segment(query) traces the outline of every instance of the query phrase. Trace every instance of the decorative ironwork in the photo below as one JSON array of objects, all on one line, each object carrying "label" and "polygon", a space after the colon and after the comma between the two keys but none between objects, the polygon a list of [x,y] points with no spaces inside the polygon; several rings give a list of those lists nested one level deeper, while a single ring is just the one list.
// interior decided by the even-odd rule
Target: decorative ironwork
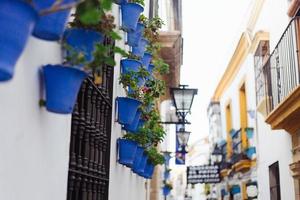
[{"label": "decorative ironwork", "polygon": [[299,86],[300,81],[299,60],[299,45],[300,18],[297,17],[292,19],[285,31],[268,60],[264,66],[263,71],[265,79],[266,88],[267,105],[266,105],[268,114],[289,95],[295,88]]},{"label": "decorative ironwork", "polygon": [[[101,73],[94,72],[95,78],[90,77],[85,80],[82,85],[79,93],[72,117],[70,155],[67,200],[108,200],[109,177],[110,155],[110,144],[112,109],[113,67],[109,66],[103,66]],[[96,81],[99,77],[100,74],[100,81]]]}]

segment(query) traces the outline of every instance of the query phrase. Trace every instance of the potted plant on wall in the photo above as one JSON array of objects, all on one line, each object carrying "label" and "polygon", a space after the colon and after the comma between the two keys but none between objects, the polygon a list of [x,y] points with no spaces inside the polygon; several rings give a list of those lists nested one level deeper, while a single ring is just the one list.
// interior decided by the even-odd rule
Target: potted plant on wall
[{"label": "potted plant on wall", "polygon": [[151,179],[154,171],[155,166],[161,164],[161,165],[164,164],[165,160],[163,155],[159,153],[156,147],[151,147],[148,151],[147,149],[148,160],[147,164],[144,170],[143,176],[146,178]]},{"label": "potted plant on wall", "polygon": [[163,191],[163,195],[166,196],[170,194],[170,192],[173,188],[173,187],[172,183],[164,181]]},{"label": "potted plant on wall", "polygon": [[127,35],[127,44],[130,46],[134,47],[138,46],[141,39],[144,34],[144,30],[148,22],[148,19],[142,14],[141,14],[138,21],[136,29],[132,32],[128,32]]},{"label": "potted plant on wall", "polygon": [[40,14],[40,16],[34,28],[33,33],[34,36],[40,39],[51,41],[59,40],[61,37],[65,28],[70,12],[71,8],[75,6],[79,0],[46,0],[38,2],[35,1],[37,0],[33,0],[33,3]]},{"label": "potted plant on wall", "polygon": [[0,35],[0,81],[6,81],[11,79],[14,73],[14,68],[19,57],[24,49],[28,39],[32,32],[33,28],[35,24],[38,19],[38,14],[36,10],[28,3],[24,1],[20,0],[2,0],[0,3],[0,24],[1,28]]},{"label": "potted plant on wall", "polygon": [[122,29],[123,29],[127,32],[131,32],[135,31],[137,26],[138,20],[140,15],[144,10],[143,5],[144,7],[144,0],[131,0],[130,3],[125,3],[121,4],[122,24]]},{"label": "potted plant on wall", "polygon": [[[90,38],[81,38],[82,44],[70,46],[71,42],[66,42],[64,46],[67,52],[64,64],[62,65],[48,65],[43,67],[46,90],[46,106],[48,111],[64,114],[68,114],[72,112],[81,83],[86,78],[88,74],[100,69],[105,64],[114,66],[114,58],[109,55],[110,54],[111,46],[108,47],[100,43],[92,42],[85,43],[85,39],[89,42]],[[113,31],[114,26],[113,19],[109,18],[103,14],[101,19],[105,19],[100,23],[95,25],[85,24],[77,18],[80,15],[75,15],[75,21],[70,24],[76,26],[82,26],[84,30],[86,26],[92,30],[93,35],[99,38],[97,34],[101,30],[107,37],[115,37],[111,39],[118,39],[117,35]],[[112,49],[113,53],[122,53],[121,49],[115,47]]]}]

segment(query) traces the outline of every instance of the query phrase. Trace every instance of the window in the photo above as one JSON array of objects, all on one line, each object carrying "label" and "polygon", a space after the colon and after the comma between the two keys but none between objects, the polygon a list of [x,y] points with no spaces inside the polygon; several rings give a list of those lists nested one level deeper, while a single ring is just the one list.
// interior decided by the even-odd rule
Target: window
[{"label": "window", "polygon": [[263,66],[264,66],[269,55],[270,54],[269,41],[265,40],[264,41],[260,41],[260,42],[254,56],[254,66],[255,70],[256,88],[256,101],[258,105],[262,100],[262,99],[266,97],[266,84],[265,77],[263,71]]},{"label": "window", "polygon": [[244,151],[248,146],[248,143],[246,133],[246,129],[248,125],[247,110],[247,99],[246,94],[245,83],[243,83],[239,90],[239,94],[240,108],[240,118],[241,136],[241,140],[242,142],[241,147]]},{"label": "window", "polygon": [[275,163],[269,166],[269,173],[270,195],[270,199],[273,200],[281,200],[280,187],[279,167],[279,163],[277,162],[276,162]]},{"label": "window", "polygon": [[227,158],[230,158],[232,154],[232,143],[231,136],[232,124],[232,120],[231,105],[229,102],[226,107],[226,126],[227,142]]}]

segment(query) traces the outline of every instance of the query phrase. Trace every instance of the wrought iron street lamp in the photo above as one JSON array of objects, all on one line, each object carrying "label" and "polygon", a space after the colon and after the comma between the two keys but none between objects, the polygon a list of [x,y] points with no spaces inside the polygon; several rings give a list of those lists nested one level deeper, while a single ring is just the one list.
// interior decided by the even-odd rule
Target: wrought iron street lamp
[{"label": "wrought iron street lamp", "polygon": [[222,158],[223,154],[222,155],[222,150],[216,145],[211,155],[211,160],[215,163],[220,163],[222,162]]},{"label": "wrought iron street lamp", "polygon": [[178,142],[181,148],[186,147],[188,142],[189,138],[191,132],[185,131],[184,127],[183,129],[182,127],[180,130],[176,132],[176,135],[178,139]]},{"label": "wrought iron street lamp", "polygon": [[188,113],[190,113],[191,107],[193,103],[194,96],[197,95],[198,90],[196,89],[192,89],[188,88],[187,89],[188,85],[179,85],[179,87],[177,88],[170,88],[171,95],[176,109],[176,113],[181,121],[181,122],[186,123],[186,121],[185,119]]}]

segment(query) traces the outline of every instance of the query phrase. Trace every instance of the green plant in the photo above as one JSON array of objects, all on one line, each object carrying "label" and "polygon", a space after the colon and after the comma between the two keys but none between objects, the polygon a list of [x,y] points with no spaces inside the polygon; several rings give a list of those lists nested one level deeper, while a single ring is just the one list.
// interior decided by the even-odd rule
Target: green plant
[{"label": "green plant", "polygon": [[102,16],[105,15],[106,12],[111,10],[112,6],[112,0],[84,0],[84,1],[78,4],[75,15],[81,23],[85,24],[86,25],[94,25],[98,24],[102,20]]},{"label": "green plant", "polygon": [[163,20],[157,16],[149,20],[148,21],[145,28],[144,32],[144,36],[150,43],[154,43],[158,42],[159,32],[159,31],[162,27],[164,24]]},{"label": "green plant", "polygon": [[155,59],[152,60],[154,61],[152,61],[154,65],[155,66],[154,71],[159,73],[160,75],[164,75],[169,73],[169,65],[166,63],[165,63],[163,59],[159,58]]},{"label": "green plant", "polygon": [[157,146],[158,143],[162,142],[166,134],[161,124],[160,123],[160,118],[159,113],[158,111],[154,109],[148,113],[143,112],[143,116],[142,117],[145,121],[144,127],[139,131],[141,131],[145,132],[148,136],[150,141],[152,145]]},{"label": "green plant", "polygon": [[150,148],[146,150],[147,156],[148,154],[148,159],[150,160],[153,165],[155,165],[164,164],[165,160],[163,155],[158,152],[157,148],[153,147],[150,147]]},{"label": "green plant", "polygon": [[130,2],[132,3],[136,3],[141,5],[144,6],[145,6],[144,0],[132,0]]},{"label": "green plant", "polygon": [[148,18],[143,14],[141,14],[139,18],[139,22],[141,23],[146,27],[148,23]]},{"label": "green plant", "polygon": [[148,136],[147,136],[145,132],[140,131],[138,134],[128,133],[123,137],[126,139],[127,139],[137,142],[140,146],[144,147],[148,147],[146,146],[148,145],[150,141]]}]

